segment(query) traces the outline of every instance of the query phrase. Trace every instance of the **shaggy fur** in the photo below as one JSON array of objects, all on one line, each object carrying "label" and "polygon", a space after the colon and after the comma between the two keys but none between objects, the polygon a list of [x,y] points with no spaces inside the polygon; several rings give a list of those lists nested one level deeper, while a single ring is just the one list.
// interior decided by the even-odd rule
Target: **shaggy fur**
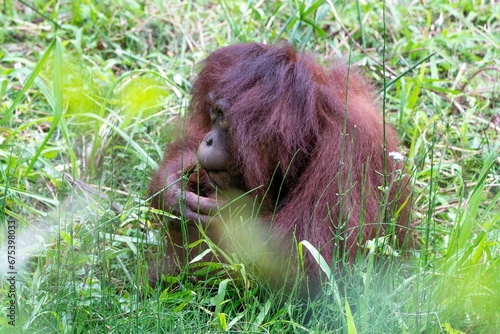
[{"label": "shaggy fur", "polygon": [[[327,71],[308,54],[300,54],[289,44],[267,45],[250,43],[229,46],[215,51],[205,59],[193,87],[189,118],[181,138],[167,147],[161,168],[154,174],[149,190],[153,207],[181,214],[180,203],[181,187],[174,182],[196,165],[196,149],[212,125],[207,108],[213,99],[224,100],[229,109],[223,111],[230,124],[231,152],[242,175],[241,190],[261,201],[259,216],[270,235],[275,236],[273,249],[282,249],[289,252],[294,236],[297,241],[307,240],[318,249],[327,261],[334,261],[334,256],[343,255],[352,260],[368,240],[390,233],[396,237],[393,246],[402,246],[408,239],[410,205],[408,179],[400,177],[396,170],[403,167],[388,156],[388,152],[399,150],[395,132],[388,124],[385,129],[385,152],[382,117],[372,99],[370,88],[360,76],[342,64],[335,64]],[[202,212],[213,204],[214,193],[206,176],[202,174],[200,179],[192,178],[187,187],[186,200],[197,198]],[[179,225],[165,222],[170,236],[166,251],[180,259],[176,266],[181,266],[188,260]],[[305,268],[311,272],[310,277],[317,277],[317,263],[311,256],[307,256]],[[197,228],[189,228],[189,243],[200,238]],[[196,216],[186,214],[187,224],[195,225]],[[217,233],[212,233],[212,238],[218,239]]]}]

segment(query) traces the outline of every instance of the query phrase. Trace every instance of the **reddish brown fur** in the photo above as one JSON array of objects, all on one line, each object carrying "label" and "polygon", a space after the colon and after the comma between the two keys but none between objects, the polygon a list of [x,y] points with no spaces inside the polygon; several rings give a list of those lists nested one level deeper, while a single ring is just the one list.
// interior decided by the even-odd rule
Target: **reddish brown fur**
[{"label": "reddish brown fur", "polygon": [[[237,161],[243,176],[243,191],[254,189],[252,195],[264,201],[260,214],[272,227],[272,233],[282,243],[280,247],[288,252],[294,234],[297,241],[307,240],[320,250],[325,259],[330,262],[335,253],[346,254],[351,260],[365,241],[384,234],[390,220],[403,204],[398,219],[398,227],[394,230],[400,247],[406,239],[410,206],[403,203],[410,194],[406,179],[393,184],[389,193],[389,202],[385,209],[379,206],[384,194],[378,189],[384,185],[384,154],[387,158],[386,173],[389,183],[399,165],[387,156],[387,152],[399,151],[395,131],[386,125],[386,153],[383,149],[383,134],[382,117],[372,99],[369,86],[355,73],[343,65],[337,64],[330,70],[325,70],[309,55],[297,53],[291,45],[284,43],[274,46],[250,43],[230,46],[214,51],[202,64],[202,68],[193,86],[189,117],[183,138],[169,145],[162,166],[154,175],[149,191],[149,195],[154,195],[171,182],[166,181],[169,174],[179,174],[181,167],[195,164],[197,147],[212,125],[207,110],[207,97],[209,93],[217,99],[224,99],[229,105],[226,115],[230,124],[230,135],[233,141],[232,154]],[[168,209],[177,201],[174,194],[153,197],[152,207]],[[201,188],[210,189],[205,177],[201,182]],[[310,265],[315,268],[315,261],[309,257]],[[190,185],[192,192],[197,187]]]}]

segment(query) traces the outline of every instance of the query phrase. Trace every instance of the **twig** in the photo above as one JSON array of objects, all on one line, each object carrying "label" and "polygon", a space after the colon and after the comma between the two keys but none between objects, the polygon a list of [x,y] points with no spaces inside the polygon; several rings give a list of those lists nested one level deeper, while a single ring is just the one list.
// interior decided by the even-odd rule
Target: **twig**
[{"label": "twig", "polygon": [[63,175],[66,180],[72,185],[75,185],[82,190],[87,192],[102,199],[111,203],[111,207],[116,214],[121,214],[123,211],[122,207],[118,204],[110,200],[108,196],[102,193],[101,193],[92,187],[88,185],[82,181],[75,179],[68,173],[64,171]]}]

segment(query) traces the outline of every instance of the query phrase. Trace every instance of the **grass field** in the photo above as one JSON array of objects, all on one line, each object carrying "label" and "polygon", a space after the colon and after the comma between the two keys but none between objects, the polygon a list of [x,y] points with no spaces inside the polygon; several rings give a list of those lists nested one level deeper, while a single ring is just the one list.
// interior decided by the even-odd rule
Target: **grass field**
[{"label": "grass field", "polygon": [[[156,0],[77,1],[5,0],[0,5],[0,333],[212,333],[216,332],[275,333],[498,333],[500,329],[500,8],[493,0],[368,1],[178,1]],[[361,69],[378,90],[376,94],[388,121],[397,129],[415,191],[414,219],[420,244],[403,260],[381,270],[371,267],[369,258],[352,266],[343,281],[327,284],[321,297],[304,305],[300,299],[271,291],[255,273],[231,257],[222,257],[217,269],[239,272],[238,278],[216,275],[195,283],[187,273],[167,278],[167,287],[154,290],[147,285],[147,256],[154,246],[146,193],[150,175],[162,159],[164,146],[175,137],[175,118],[184,116],[198,63],[212,50],[234,43],[250,41],[272,43],[287,39],[299,49],[313,54],[323,65],[340,58]]]}]

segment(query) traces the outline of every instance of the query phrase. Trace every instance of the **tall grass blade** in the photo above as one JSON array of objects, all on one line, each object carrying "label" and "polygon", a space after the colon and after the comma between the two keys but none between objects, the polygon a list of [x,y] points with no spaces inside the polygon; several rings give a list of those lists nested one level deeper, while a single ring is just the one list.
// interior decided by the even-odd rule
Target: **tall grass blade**
[{"label": "tall grass blade", "polygon": [[[47,134],[39,147],[35,153],[24,174],[26,176],[28,175],[48,141],[56,129],[59,122],[61,118],[63,109],[62,105],[63,93],[63,49],[61,41],[57,36],[55,42],[55,57],[53,73],[54,106],[54,115],[52,123],[50,128]],[[46,53],[51,50],[50,46],[49,49]],[[32,72],[35,73],[36,71]]]},{"label": "tall grass blade", "polygon": [[500,145],[497,145],[486,158],[479,174],[478,181],[473,190],[469,198],[467,208],[458,218],[452,233],[447,251],[447,259],[448,259],[464,248],[470,239],[473,226],[480,206],[482,202],[483,192],[484,191],[487,174],[492,167],[498,155],[498,150]]},{"label": "tall grass blade", "polygon": [[50,55],[55,44],[56,40],[53,40],[36,66],[29,76],[24,85],[19,92],[9,108],[7,110],[4,115],[0,120],[0,126],[3,126],[10,118],[14,111],[17,106],[26,95],[27,90],[31,87],[35,79],[38,75],[42,69]]}]

